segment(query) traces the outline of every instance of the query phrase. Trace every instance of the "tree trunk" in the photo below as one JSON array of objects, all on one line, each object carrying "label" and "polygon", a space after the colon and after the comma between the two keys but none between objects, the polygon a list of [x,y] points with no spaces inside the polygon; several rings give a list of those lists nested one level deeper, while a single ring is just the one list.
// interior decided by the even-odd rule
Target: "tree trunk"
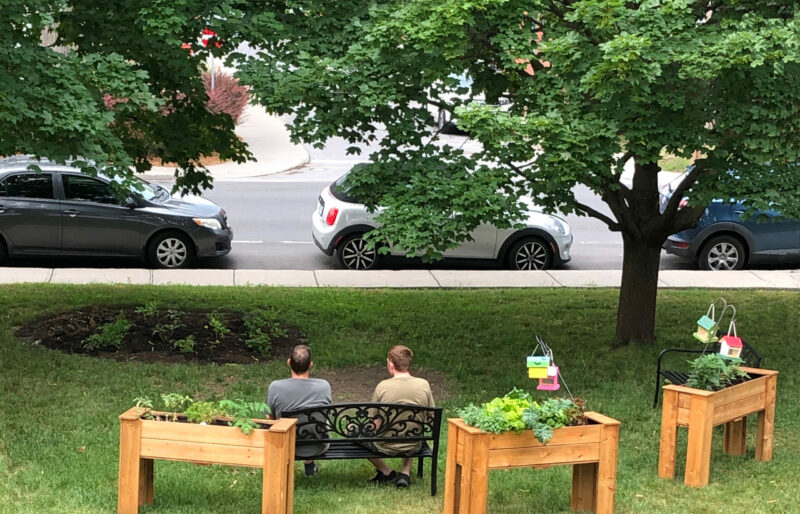
[{"label": "tree trunk", "polygon": [[651,343],[655,341],[654,327],[661,245],[651,240],[635,238],[623,233],[624,251],[622,277],[619,300],[616,332],[614,346],[619,347],[634,341],[647,342]]}]

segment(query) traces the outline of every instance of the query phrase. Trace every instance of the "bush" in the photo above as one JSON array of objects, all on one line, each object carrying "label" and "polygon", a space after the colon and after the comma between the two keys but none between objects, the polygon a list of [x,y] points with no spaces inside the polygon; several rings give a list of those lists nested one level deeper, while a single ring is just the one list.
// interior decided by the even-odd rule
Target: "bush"
[{"label": "bush", "polygon": [[131,326],[130,322],[126,318],[121,312],[114,322],[109,323],[99,326],[95,333],[83,340],[84,347],[89,350],[94,350],[106,348],[112,348],[119,349],[123,342],[124,338]]},{"label": "bush", "polygon": [[248,88],[239,84],[239,80],[231,75],[220,72],[215,72],[214,77],[214,90],[211,89],[211,77],[210,73],[203,73],[203,83],[207,94],[209,98],[206,104],[206,109],[213,114],[225,113],[231,116],[235,124],[238,124],[241,116],[249,100]]}]

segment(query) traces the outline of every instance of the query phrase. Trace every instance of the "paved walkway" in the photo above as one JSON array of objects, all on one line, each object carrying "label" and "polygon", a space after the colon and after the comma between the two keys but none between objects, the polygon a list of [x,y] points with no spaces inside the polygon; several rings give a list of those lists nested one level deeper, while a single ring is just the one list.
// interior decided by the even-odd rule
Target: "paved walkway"
[{"label": "paved walkway", "polygon": [[[236,127],[235,132],[246,143],[256,160],[240,164],[233,162],[207,166],[214,180],[239,179],[268,175],[293,169],[309,162],[309,155],[303,146],[292,143],[284,123],[280,118],[270,115],[261,106],[249,105],[244,112],[242,123]],[[174,179],[175,167],[155,167],[140,176],[147,180],[167,180]]]},{"label": "paved walkway", "polygon": [[[158,285],[176,284],[202,286],[262,286],[303,287],[407,288],[505,288],[568,287],[585,288],[618,287],[621,279],[621,270],[597,270],[587,271],[559,270],[528,272],[495,270],[481,271],[447,270],[383,270],[373,271],[323,270],[169,270],[70,268],[0,268],[0,284],[26,283],[88,284],[92,283]],[[659,275],[660,288],[767,289],[800,289],[800,270],[772,271],[765,270],[717,272],[672,270],[662,270]]]}]

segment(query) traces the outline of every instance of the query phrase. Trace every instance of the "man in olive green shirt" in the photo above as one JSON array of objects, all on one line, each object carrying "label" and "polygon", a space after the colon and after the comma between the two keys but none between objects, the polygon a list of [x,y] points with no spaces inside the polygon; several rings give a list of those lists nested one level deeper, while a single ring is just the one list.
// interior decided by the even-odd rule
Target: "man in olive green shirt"
[{"label": "man in olive green shirt", "polygon": [[[427,407],[434,407],[434,402],[428,381],[424,379],[411,376],[409,370],[413,357],[413,353],[408,347],[401,345],[396,345],[389,352],[387,358],[387,368],[391,378],[384,380],[377,385],[372,397],[372,403],[397,403]],[[397,487],[403,488],[408,486],[410,482],[410,470],[413,458],[405,456],[402,461],[402,468],[400,474],[394,471],[381,458],[370,458],[370,462],[376,467],[377,472],[371,483],[395,483]],[[416,441],[405,443],[401,442],[385,443],[375,442],[374,446],[383,453],[400,456],[412,454],[419,450],[421,442]]]}]

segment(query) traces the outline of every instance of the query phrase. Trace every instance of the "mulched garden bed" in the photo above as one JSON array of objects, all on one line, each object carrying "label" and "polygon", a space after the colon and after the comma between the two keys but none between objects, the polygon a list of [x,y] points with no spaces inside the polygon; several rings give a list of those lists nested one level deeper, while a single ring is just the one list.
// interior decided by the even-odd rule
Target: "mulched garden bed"
[{"label": "mulched garden bed", "polygon": [[[175,310],[160,308],[146,315],[138,312],[136,306],[100,307],[95,306],[61,313],[38,319],[18,329],[16,335],[24,341],[69,353],[84,354],[124,361],[181,363],[193,361],[203,363],[231,363],[246,364],[275,359],[287,359],[295,345],[307,342],[301,331],[297,328],[278,321],[263,324],[260,328],[270,341],[268,355],[248,347],[249,330],[245,323],[246,313],[223,310],[211,312],[203,310]],[[98,327],[116,322],[122,314],[130,325],[118,350],[113,346],[95,349],[87,348],[86,339],[99,332]],[[181,351],[174,343],[185,339],[193,335],[194,342],[192,351]],[[214,332],[210,316],[222,323],[229,332],[223,335]]]}]

